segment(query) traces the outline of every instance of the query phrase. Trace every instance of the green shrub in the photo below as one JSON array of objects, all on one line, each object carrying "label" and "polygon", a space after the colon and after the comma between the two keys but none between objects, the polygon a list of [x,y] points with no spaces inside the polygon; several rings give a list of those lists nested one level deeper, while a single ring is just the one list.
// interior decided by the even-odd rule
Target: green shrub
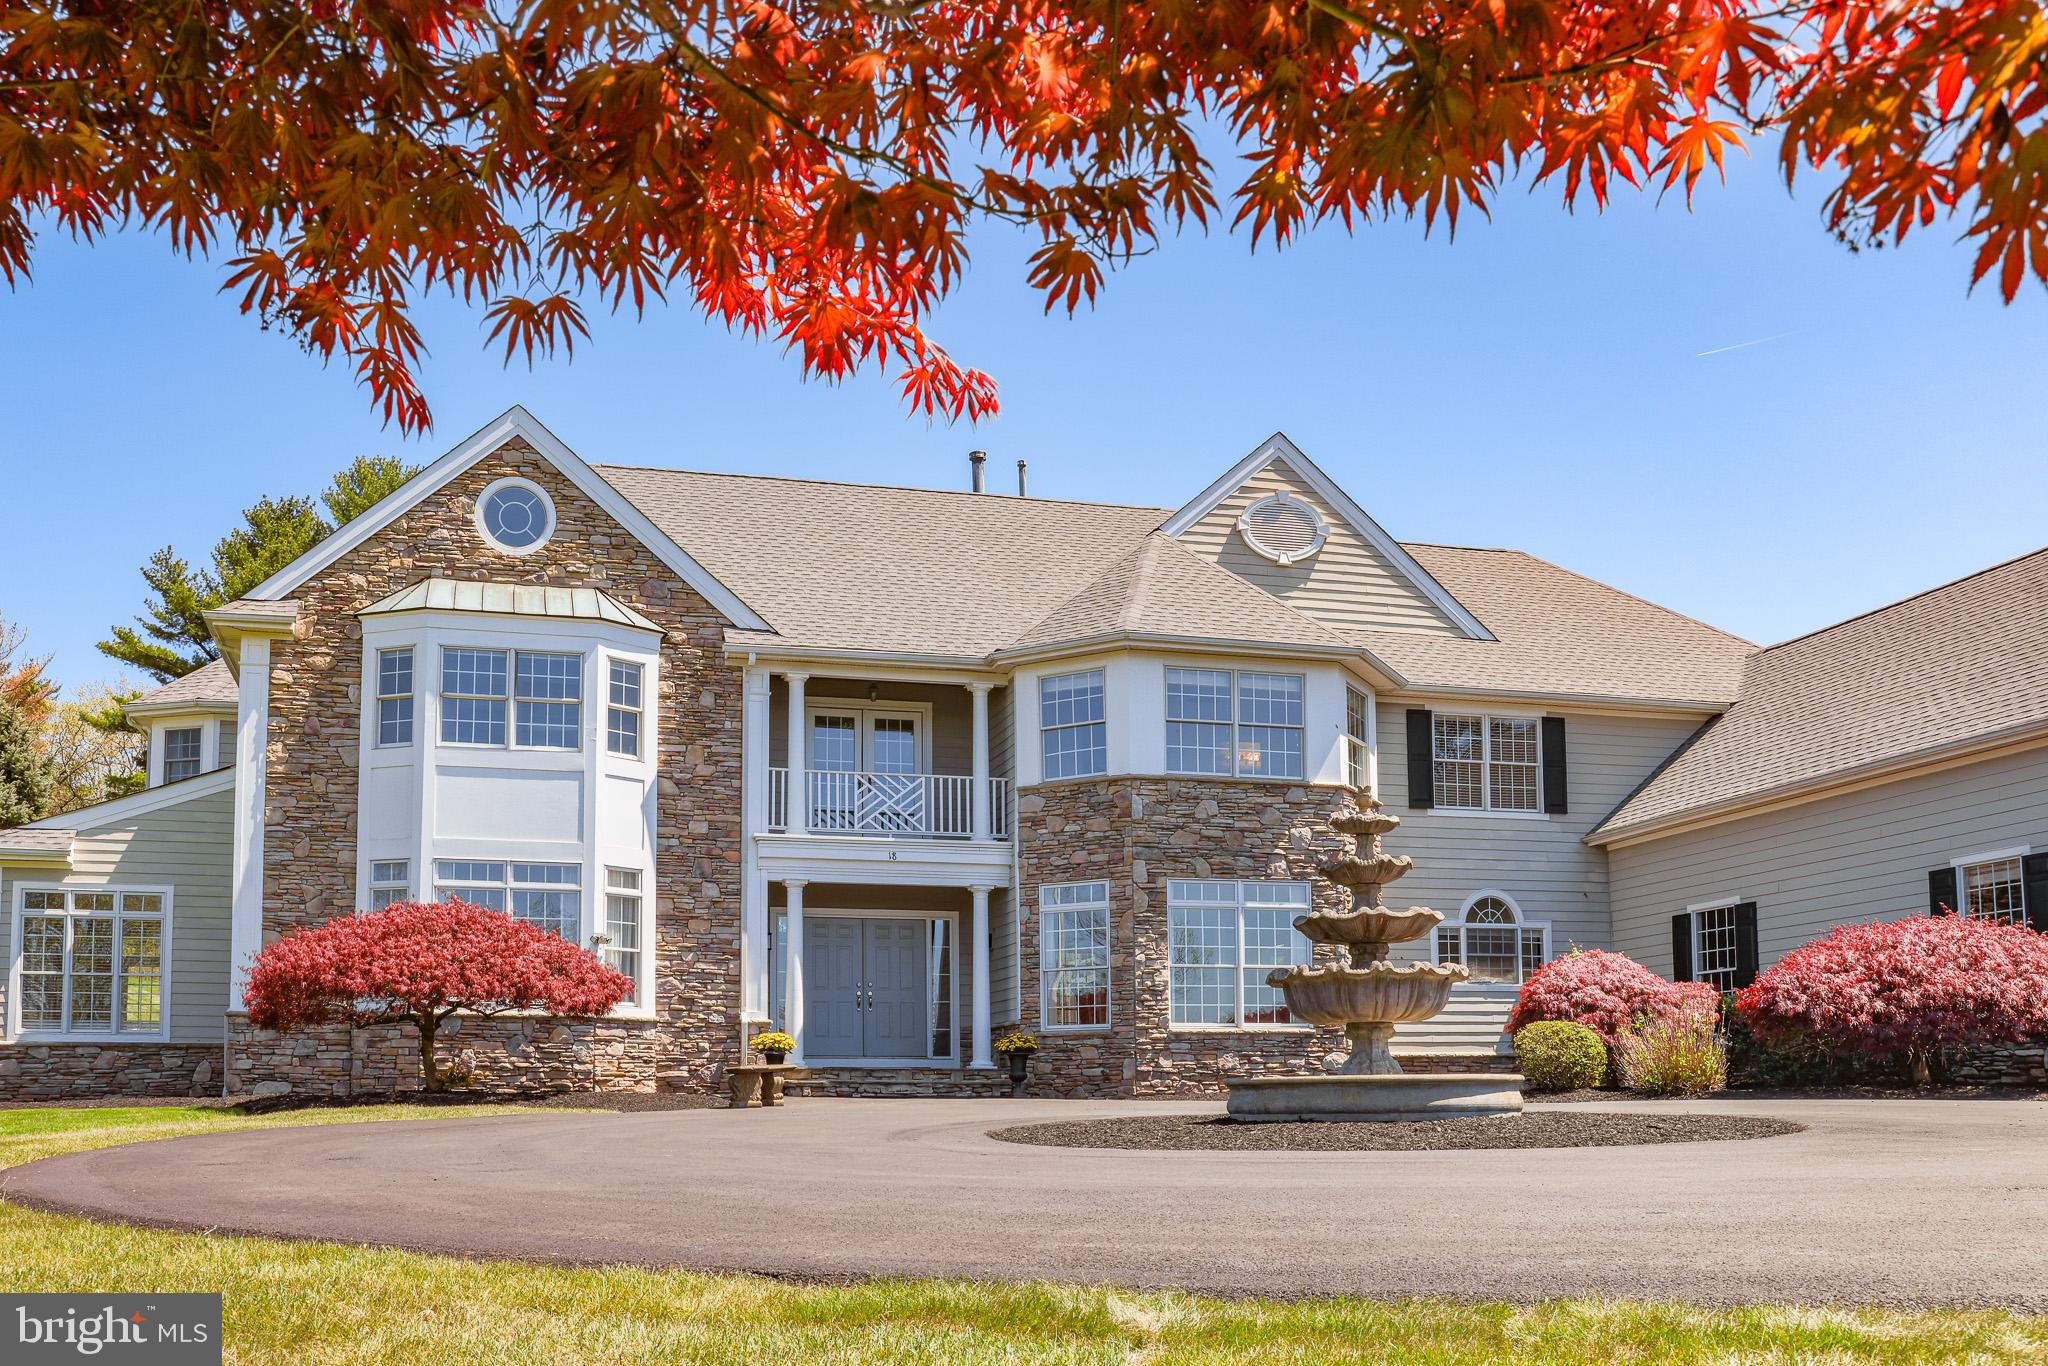
[{"label": "green shrub", "polygon": [[1785,1032],[1767,1040],[1758,1038],[1741,1013],[1731,1008],[1723,1012],[1722,1029],[1726,1047],[1729,1085],[1739,1088],[1789,1088],[1848,1084],[1866,1080],[1869,1074],[1883,1069],[1885,1064],[1847,1055],[1816,1034]]},{"label": "green shrub", "polygon": [[1727,1081],[1727,1057],[1717,1033],[1715,1014],[1703,1011],[1689,1011],[1674,1016],[1641,1021],[1618,1042],[1615,1052],[1615,1072],[1627,1089],[1660,1095],[1694,1096],[1722,1089]]},{"label": "green shrub", "polygon": [[1607,1051],[1599,1035],[1589,1027],[1569,1021],[1539,1021],[1524,1026],[1512,1036],[1518,1066],[1530,1089],[1541,1091],[1561,1091],[1597,1087],[1607,1072]]}]

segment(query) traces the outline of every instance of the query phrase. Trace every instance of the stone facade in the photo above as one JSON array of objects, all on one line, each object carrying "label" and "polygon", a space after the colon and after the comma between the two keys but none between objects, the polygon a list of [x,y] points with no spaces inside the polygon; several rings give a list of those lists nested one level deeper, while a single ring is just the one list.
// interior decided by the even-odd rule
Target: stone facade
[{"label": "stone facade", "polygon": [[[1220,1095],[1224,1077],[1248,1073],[1315,1074],[1345,1045],[1339,1029],[1172,1028],[1169,1023],[1166,887],[1169,878],[1306,881],[1317,908],[1342,909],[1343,891],[1314,876],[1317,865],[1348,847],[1325,821],[1348,797],[1348,789],[1297,784],[1196,778],[1112,777],[1041,785],[1019,794],[1022,1027],[1040,1036],[1042,1047],[1031,1066],[1030,1094],[1071,1096]],[[1038,887],[1094,879],[1109,883],[1111,937],[1111,1026],[1097,1033],[1053,1033],[1039,1022]],[[1318,961],[1339,961],[1336,951],[1318,948]]]},{"label": "stone facade", "polygon": [[[722,655],[724,619],[640,542],[521,441],[486,457],[323,571],[294,595],[301,605],[299,636],[274,647],[267,763],[264,936],[267,942],[292,925],[316,923],[354,908],[362,646],[358,610],[427,576],[600,589],[662,626],[655,902],[656,1024],[577,1026],[557,1045],[545,1030],[513,1050],[485,1046],[478,1055],[493,1075],[581,1075],[582,1030],[618,1031],[588,1045],[616,1065],[618,1084],[714,1090],[739,1046],[741,786],[741,677]],[[546,547],[519,557],[496,551],[475,529],[474,502],[487,484],[511,475],[543,486],[554,503],[558,527]],[[267,1060],[286,1069],[270,1080],[289,1080],[309,1068],[304,1084],[331,1084],[333,1065],[296,1053],[297,1040],[286,1040],[281,1054],[267,1044],[241,1050],[234,1069],[246,1088],[261,1084]],[[501,1067],[515,1053],[535,1060]]]},{"label": "stone facade", "polygon": [[18,1044],[0,1050],[0,1101],[12,1103],[99,1097],[194,1097],[219,1095],[222,1084],[222,1050],[219,1045],[109,1042],[102,1043]]},{"label": "stone facade", "polygon": [[[699,1077],[687,1068],[691,1049],[675,1026],[656,1021],[615,1020],[575,1021],[520,1016],[497,1018],[451,1018],[437,1036],[436,1059],[451,1087],[482,1092],[519,1093],[600,1090],[703,1089]],[[227,1093],[232,1095],[340,1098],[421,1090],[417,1030],[407,1025],[356,1029],[344,1023],[285,1034],[248,1028],[245,1017],[231,1017]]]},{"label": "stone facade", "polygon": [[1009,1096],[1010,1084],[1006,1067],[999,1063],[996,1072],[948,1068],[812,1068],[785,1081],[785,1092],[792,1096],[985,1098]]}]

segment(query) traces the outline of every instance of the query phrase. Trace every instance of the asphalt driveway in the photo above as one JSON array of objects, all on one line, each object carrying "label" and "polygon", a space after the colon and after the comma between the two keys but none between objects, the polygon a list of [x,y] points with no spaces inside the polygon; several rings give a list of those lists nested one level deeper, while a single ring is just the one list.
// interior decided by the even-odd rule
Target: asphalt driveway
[{"label": "asphalt driveway", "polygon": [[1807,1132],[1763,1140],[1595,1149],[1371,1153],[1132,1152],[1023,1146],[988,1139],[991,1127],[1094,1115],[1220,1107],[1146,1102],[806,1100],[775,1110],[557,1114],[258,1131],[139,1144],[60,1157],[0,1173],[0,1196],[90,1216],[217,1232],[277,1235],[524,1259],[637,1264],[825,1278],[890,1275],[1038,1278],[1261,1295],[1446,1296],[1522,1300],[1588,1295],[1694,1301],[2006,1306],[2048,1313],[2048,1104],[1989,1101],[1708,1102],[1701,1108],[1795,1119]]}]

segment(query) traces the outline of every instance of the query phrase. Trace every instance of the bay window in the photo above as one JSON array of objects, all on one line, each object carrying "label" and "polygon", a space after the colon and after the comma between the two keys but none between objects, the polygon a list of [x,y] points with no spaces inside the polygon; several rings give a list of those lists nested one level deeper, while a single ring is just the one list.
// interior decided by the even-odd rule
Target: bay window
[{"label": "bay window", "polygon": [[441,735],[442,743],[496,747],[512,744],[520,748],[575,750],[581,745],[582,656],[571,654],[446,646],[442,652]]},{"label": "bay window", "polygon": [[21,992],[15,1027],[25,1034],[161,1037],[165,1029],[166,941],[171,894],[161,889],[23,887],[20,892],[15,954]]},{"label": "bay window", "polygon": [[437,896],[441,899],[458,899],[493,910],[502,911],[577,943],[580,929],[580,865],[486,860],[436,860],[435,869]]},{"label": "bay window", "polygon": [[1039,681],[1043,778],[1047,780],[1105,774],[1107,769],[1104,671],[1097,669],[1045,677]]},{"label": "bay window", "polygon": [[1169,880],[1167,902],[1170,1024],[1187,1026],[1232,1027],[1284,1026],[1293,1024],[1283,992],[1265,979],[1276,968],[1310,963],[1311,943],[1293,928],[1293,920],[1311,909],[1308,883]]},{"label": "bay window", "polygon": [[1305,683],[1303,675],[1171,667],[1166,670],[1166,768],[1170,774],[1288,778],[1304,777]]},{"label": "bay window", "polygon": [[606,913],[602,956],[609,966],[633,979],[636,987],[627,1000],[637,1002],[641,952],[641,934],[642,876],[639,870],[606,868]]},{"label": "bay window", "polygon": [[640,757],[643,707],[642,696],[643,669],[639,663],[612,659],[608,668],[607,753],[632,759]]},{"label": "bay window", "polygon": [[373,860],[370,869],[369,908],[374,911],[408,900],[411,896],[409,860]]},{"label": "bay window", "polygon": [[409,647],[378,650],[377,655],[377,743],[380,747],[410,745],[413,739],[414,711],[414,651]]}]

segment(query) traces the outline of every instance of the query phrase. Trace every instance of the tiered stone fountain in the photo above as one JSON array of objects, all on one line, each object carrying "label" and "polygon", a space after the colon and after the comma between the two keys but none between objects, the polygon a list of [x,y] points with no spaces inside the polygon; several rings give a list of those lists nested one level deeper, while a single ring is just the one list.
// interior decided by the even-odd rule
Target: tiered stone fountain
[{"label": "tiered stone fountain", "polygon": [[1293,1017],[1317,1024],[1342,1026],[1351,1044],[1351,1054],[1325,1075],[1249,1077],[1229,1081],[1228,1113],[1235,1119],[1261,1121],[1341,1120],[1398,1121],[1520,1113],[1522,1077],[1509,1074],[1404,1074],[1389,1049],[1395,1024],[1431,1019],[1445,1008],[1452,986],[1470,976],[1465,966],[1388,962],[1392,946],[1430,935],[1442,920],[1442,913],[1425,907],[1393,910],[1382,904],[1382,889],[1411,870],[1411,858],[1384,853],[1380,838],[1401,823],[1368,793],[1360,806],[1347,806],[1330,819],[1331,828],[1354,840],[1354,852],[1324,864],[1319,870],[1326,879],[1350,890],[1351,906],[1343,912],[1316,911],[1293,922],[1310,941],[1348,949],[1348,965],[1275,969],[1267,980],[1284,991]]}]

